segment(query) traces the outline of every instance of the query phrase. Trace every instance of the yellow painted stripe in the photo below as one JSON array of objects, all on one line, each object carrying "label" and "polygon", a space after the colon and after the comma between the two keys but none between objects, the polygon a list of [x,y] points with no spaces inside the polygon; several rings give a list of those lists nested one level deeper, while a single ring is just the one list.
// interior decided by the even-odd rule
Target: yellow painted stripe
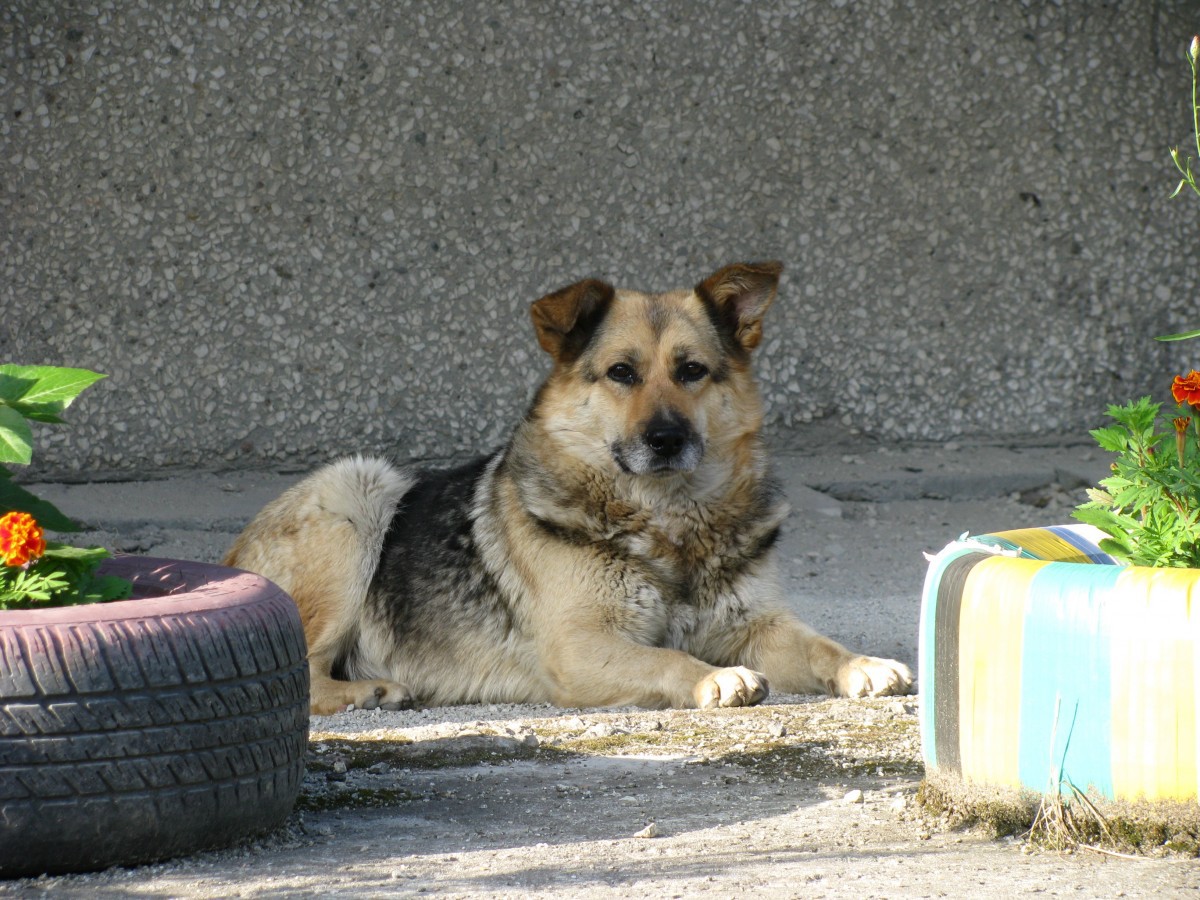
[{"label": "yellow painted stripe", "polygon": [[995,533],[994,537],[1001,538],[1023,549],[1038,559],[1068,562],[1090,563],[1091,561],[1086,554],[1066,540],[1047,528],[1026,528]]},{"label": "yellow painted stripe", "polygon": [[962,775],[965,779],[1002,785],[1019,786],[1019,727],[1021,715],[1021,678],[1023,622],[1030,581],[1048,562],[999,556],[979,562],[969,574],[965,584],[960,609],[959,650],[959,716]]},{"label": "yellow painted stripe", "polygon": [[1132,799],[1194,799],[1197,795],[1197,678],[1195,654],[1200,631],[1192,597],[1200,597],[1197,572],[1184,569],[1155,569],[1138,567],[1124,570],[1118,582],[1120,602],[1113,604],[1112,679],[1113,785],[1117,796]]}]

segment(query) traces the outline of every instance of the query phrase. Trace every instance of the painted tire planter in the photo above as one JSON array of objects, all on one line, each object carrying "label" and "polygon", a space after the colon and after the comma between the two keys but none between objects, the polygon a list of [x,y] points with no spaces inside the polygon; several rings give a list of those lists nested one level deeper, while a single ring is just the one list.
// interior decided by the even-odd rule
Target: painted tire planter
[{"label": "painted tire planter", "polygon": [[301,785],[308,726],[308,676],[304,638],[296,607],[281,589],[257,575],[214,565],[139,557],[120,557],[106,562],[103,571],[133,580],[136,598],[111,604],[0,613],[0,877],[76,871],[147,862],[222,845],[279,825],[290,813]]},{"label": "painted tire planter", "polygon": [[1073,525],[1011,531],[955,541],[931,560],[922,598],[919,660],[922,690],[921,733],[928,778],[940,791],[982,787],[1026,796],[1072,785],[1102,803],[1126,809],[1171,808],[1172,827],[1195,829],[1198,791],[1198,704],[1200,700],[1200,570],[1123,567],[1097,548],[1103,534],[1090,526]]}]

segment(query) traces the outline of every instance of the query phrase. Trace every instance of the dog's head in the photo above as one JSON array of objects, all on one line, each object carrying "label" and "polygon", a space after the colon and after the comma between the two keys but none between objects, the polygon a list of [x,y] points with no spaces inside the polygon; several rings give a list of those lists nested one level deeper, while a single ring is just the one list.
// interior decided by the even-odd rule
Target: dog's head
[{"label": "dog's head", "polygon": [[651,294],[616,289],[601,280],[585,280],[545,296],[532,305],[532,315],[539,343],[554,358],[555,366],[531,412],[557,446],[588,464],[602,467],[614,465],[625,473],[641,476],[661,476],[695,471],[709,454],[731,457],[737,443],[759,431],[762,410],[750,371],[750,353],[761,342],[763,317],[775,295],[782,267],[778,262],[734,264],[718,271],[690,290]]}]

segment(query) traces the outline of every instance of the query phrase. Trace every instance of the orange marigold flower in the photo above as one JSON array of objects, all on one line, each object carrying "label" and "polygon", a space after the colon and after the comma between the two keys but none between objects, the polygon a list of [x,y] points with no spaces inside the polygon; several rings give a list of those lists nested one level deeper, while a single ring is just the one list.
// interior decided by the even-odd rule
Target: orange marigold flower
[{"label": "orange marigold flower", "polygon": [[1187,376],[1175,376],[1171,389],[1173,398],[1177,403],[1190,405],[1200,409],[1200,371],[1192,370]]},{"label": "orange marigold flower", "polygon": [[13,511],[0,518],[0,561],[7,566],[22,566],[41,557],[45,551],[45,542],[42,529],[30,514]]}]

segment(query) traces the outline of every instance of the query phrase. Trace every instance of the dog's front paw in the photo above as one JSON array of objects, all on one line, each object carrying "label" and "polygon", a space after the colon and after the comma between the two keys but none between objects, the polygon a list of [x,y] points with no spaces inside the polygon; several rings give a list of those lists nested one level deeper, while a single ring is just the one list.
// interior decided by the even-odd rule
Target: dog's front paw
[{"label": "dog's front paw", "polygon": [[830,692],[838,696],[853,697],[869,697],[908,694],[913,692],[913,677],[907,666],[895,660],[859,656],[851,659],[840,667]]},{"label": "dog's front paw", "polygon": [[768,695],[769,689],[765,676],[741,666],[714,670],[700,682],[693,691],[698,708],[730,707],[754,705],[762,701]]}]

